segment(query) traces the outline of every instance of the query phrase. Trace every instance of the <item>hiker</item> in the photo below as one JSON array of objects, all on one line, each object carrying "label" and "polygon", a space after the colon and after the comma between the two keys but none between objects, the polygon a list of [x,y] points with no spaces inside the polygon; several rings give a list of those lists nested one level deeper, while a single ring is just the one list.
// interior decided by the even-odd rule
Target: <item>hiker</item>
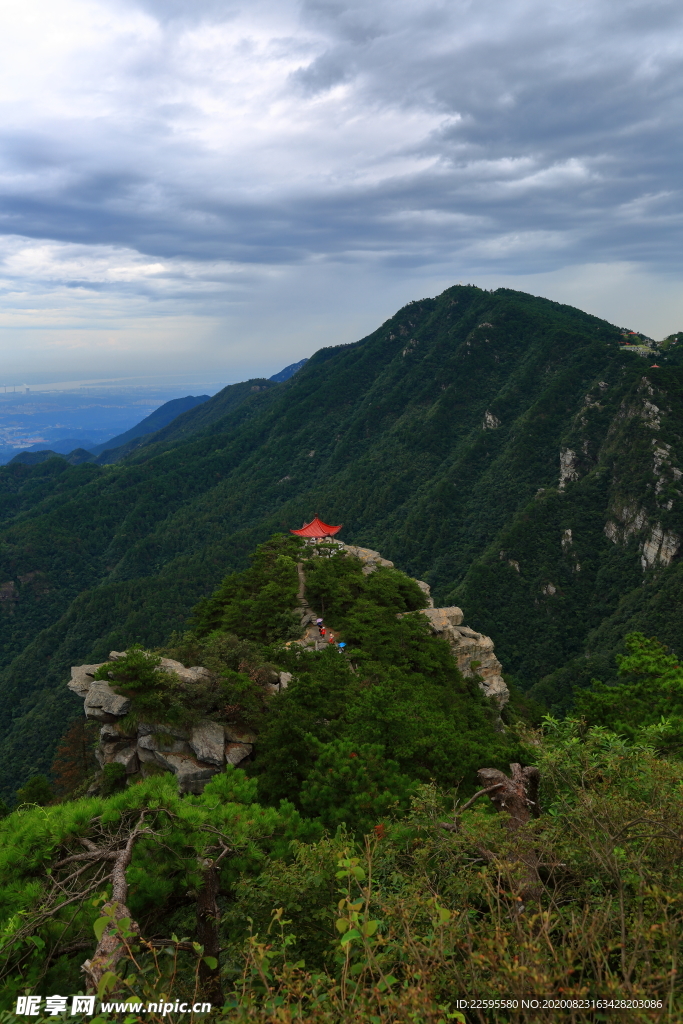
[{"label": "hiker", "polygon": [[320,629],[320,636],[323,637],[326,635],[326,630],[324,626],[321,626]]},{"label": "hiker", "polygon": [[323,624],[323,619],[320,617],[316,619],[316,624],[320,630]]}]

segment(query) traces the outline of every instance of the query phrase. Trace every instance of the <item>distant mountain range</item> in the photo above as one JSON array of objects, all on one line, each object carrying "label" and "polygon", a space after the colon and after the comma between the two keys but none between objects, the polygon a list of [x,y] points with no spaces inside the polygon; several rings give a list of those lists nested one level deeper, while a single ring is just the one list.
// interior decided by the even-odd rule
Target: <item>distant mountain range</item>
[{"label": "distant mountain range", "polygon": [[412,576],[429,581],[437,602],[462,604],[468,624],[493,638],[507,678],[558,711],[570,706],[573,690],[595,675],[609,679],[625,633],[636,628],[680,648],[683,622],[683,579],[679,552],[683,533],[683,341],[675,334],[661,347],[624,345],[624,330],[566,305],[512,291],[455,286],[438,297],[410,303],[363,341],[319,350],[288,381],[256,380],[235,384],[184,412],[152,434],[143,434],[78,466],[56,457],[34,467],[15,461],[0,471],[0,760],[5,766],[1,784],[9,794],[30,771],[46,769],[55,740],[74,711],[62,684],[70,664],[98,661],[136,641],[154,646],[185,625],[190,609],[231,569],[241,568],[258,541],[319,514],[329,523],[344,523],[343,540],[379,550]]},{"label": "distant mountain range", "polygon": [[[49,449],[40,444],[32,445],[9,461],[26,465],[37,465],[56,455],[63,455],[69,464],[76,465],[89,461],[106,464],[118,461],[143,444],[147,443],[155,433],[173,421],[183,413],[209,400],[209,395],[186,397],[172,400],[164,404],[129,430],[96,446],[84,439],[69,438],[50,443]],[[305,358],[289,365],[267,380],[249,381],[237,386],[241,391],[232,393],[233,399],[242,394],[247,395],[256,388],[266,386],[269,382],[278,383],[288,380],[309,361]]]},{"label": "distant mountain range", "polygon": [[99,445],[92,447],[85,445],[78,446],[87,448],[95,455],[99,455],[105,451],[117,448],[133,440],[155,432],[165,426],[182,413],[210,399],[208,395],[201,396],[189,396],[172,400],[164,404],[129,430]]}]

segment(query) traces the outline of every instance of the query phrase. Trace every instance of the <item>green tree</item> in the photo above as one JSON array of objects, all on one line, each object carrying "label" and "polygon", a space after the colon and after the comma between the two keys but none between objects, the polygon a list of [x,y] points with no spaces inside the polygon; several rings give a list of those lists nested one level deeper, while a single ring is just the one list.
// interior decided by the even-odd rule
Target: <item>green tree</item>
[{"label": "green tree", "polygon": [[591,691],[581,692],[576,701],[576,711],[585,718],[588,724],[603,726],[630,739],[651,742],[661,751],[679,756],[683,753],[683,670],[677,657],[655,638],[647,638],[641,633],[630,633],[625,640],[628,653],[617,657],[619,682],[613,686],[594,679]]},{"label": "green tree", "polygon": [[400,771],[399,764],[385,756],[383,745],[358,743],[347,739],[339,739],[327,744],[320,743],[312,736],[307,738],[318,755],[315,765],[308,775],[301,789],[300,802],[306,813],[319,817],[325,826],[333,830],[343,823],[359,834],[367,833],[383,819],[397,813],[405,813],[409,806],[411,794],[415,791],[416,783]]},{"label": "green tree", "polygon": [[51,785],[47,778],[43,775],[35,775],[26,782],[24,786],[17,790],[17,804],[36,804],[40,806],[46,806],[54,797],[54,793]]}]

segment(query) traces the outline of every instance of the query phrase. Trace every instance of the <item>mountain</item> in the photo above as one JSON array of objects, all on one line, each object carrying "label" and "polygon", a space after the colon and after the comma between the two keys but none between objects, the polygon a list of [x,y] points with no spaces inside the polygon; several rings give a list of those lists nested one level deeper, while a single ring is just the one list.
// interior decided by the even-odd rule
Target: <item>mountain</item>
[{"label": "mountain", "polygon": [[51,747],[73,713],[61,686],[71,664],[100,660],[135,641],[156,646],[185,624],[192,608],[230,570],[241,569],[254,545],[319,513],[327,522],[344,523],[343,540],[379,550],[409,575],[429,581],[438,604],[458,601],[470,626],[492,637],[507,676],[551,705],[566,708],[576,687],[610,671],[625,634],[636,627],[677,646],[683,621],[680,568],[683,368],[676,345],[656,352],[657,368],[626,344],[623,330],[577,309],[514,291],[455,286],[436,298],[410,303],[363,341],[319,350],[289,381],[244,381],[182,414],[112,465],[69,465],[57,458],[34,467],[13,464],[0,470],[0,644],[0,748],[8,793],[26,774],[48,765]]},{"label": "mountain", "polygon": [[[92,453],[99,456],[104,451],[120,447],[130,441],[148,434],[153,433],[165,426],[181,414],[209,400],[208,394],[200,396],[188,396],[172,400],[164,404],[129,430],[97,446],[87,446]],[[53,446],[53,450],[67,453],[67,450]],[[78,447],[87,447],[81,443]]]},{"label": "mountain", "polygon": [[275,382],[283,382],[289,379],[305,365],[308,360],[309,359],[305,358],[298,362],[289,365],[278,373],[268,379]]},{"label": "mountain", "polygon": [[64,460],[71,465],[78,465],[84,462],[92,462],[96,461],[91,452],[83,448],[77,448],[67,454],[63,454],[55,450],[25,450],[10,460],[9,464],[17,464],[31,466],[36,466],[52,458],[59,458]]},{"label": "mountain", "polygon": [[[90,440],[82,438],[67,438],[50,442],[50,451],[59,454],[69,454],[76,449],[81,448],[88,450],[92,449],[93,444]],[[37,452],[46,450],[42,444],[36,444],[26,449],[27,452]]]}]

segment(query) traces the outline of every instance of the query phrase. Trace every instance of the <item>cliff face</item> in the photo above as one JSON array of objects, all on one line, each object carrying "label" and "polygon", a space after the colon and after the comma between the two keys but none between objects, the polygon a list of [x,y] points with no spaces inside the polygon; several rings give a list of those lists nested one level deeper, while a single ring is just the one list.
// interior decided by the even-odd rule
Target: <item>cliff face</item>
[{"label": "cliff face", "polygon": [[[126,719],[131,708],[131,699],[118,694],[107,681],[94,678],[96,672],[108,663],[73,666],[68,688],[84,700],[84,712],[87,719],[100,724],[100,742],[95,752],[100,766],[120,764],[128,777],[143,776],[161,770],[171,772],[177,776],[179,791],[183,793],[201,793],[206,783],[227,764],[240,765],[252,752],[256,736],[247,730],[207,720],[186,728],[164,722],[139,722],[127,724]],[[198,666],[187,668],[175,660],[163,658],[159,667],[190,684],[210,677],[208,670]],[[112,665],[125,654],[113,650],[108,657]]]}]

